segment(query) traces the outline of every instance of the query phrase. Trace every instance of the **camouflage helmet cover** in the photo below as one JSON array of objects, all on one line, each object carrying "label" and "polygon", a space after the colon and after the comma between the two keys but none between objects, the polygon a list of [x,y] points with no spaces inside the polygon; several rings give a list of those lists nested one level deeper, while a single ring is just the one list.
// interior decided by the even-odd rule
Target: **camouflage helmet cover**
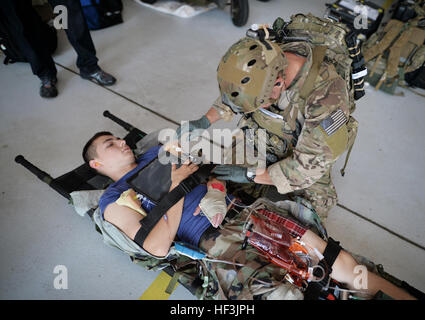
[{"label": "camouflage helmet cover", "polygon": [[270,96],[277,77],[280,71],[284,71],[287,66],[287,61],[282,51],[278,45],[270,41],[265,40],[261,41],[246,37],[233,44],[222,58],[217,69],[217,77],[221,96],[223,103],[230,106],[234,112],[240,112],[249,113],[256,110],[265,103],[270,102]]}]

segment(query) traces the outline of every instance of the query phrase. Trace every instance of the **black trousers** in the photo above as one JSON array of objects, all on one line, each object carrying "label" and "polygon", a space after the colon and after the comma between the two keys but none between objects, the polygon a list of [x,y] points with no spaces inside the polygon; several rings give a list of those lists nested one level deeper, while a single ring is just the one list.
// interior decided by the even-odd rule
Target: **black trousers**
[{"label": "black trousers", "polygon": [[82,10],[80,0],[48,0],[53,9],[56,5],[62,5],[68,8],[68,29],[65,29],[68,39],[78,55],[76,63],[81,73],[91,73],[99,69],[97,62],[96,51]]},{"label": "black trousers", "polygon": [[[41,24],[41,19],[34,9],[31,4],[31,0],[3,0],[0,9],[0,16],[7,25],[22,53],[30,63],[33,74],[38,76],[39,78],[56,76],[57,70],[43,35]],[[77,53],[77,65],[81,73],[91,73],[99,69],[94,45],[82,11],[81,5],[79,0],[48,0],[53,8],[57,5],[63,5],[67,8],[68,14],[68,29],[65,29],[68,38]]]}]

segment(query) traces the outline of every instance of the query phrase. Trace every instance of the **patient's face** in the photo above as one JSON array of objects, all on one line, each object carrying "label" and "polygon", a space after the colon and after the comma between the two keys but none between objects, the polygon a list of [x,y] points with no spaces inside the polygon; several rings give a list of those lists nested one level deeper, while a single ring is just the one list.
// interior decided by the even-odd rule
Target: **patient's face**
[{"label": "patient's face", "polygon": [[96,139],[94,142],[96,149],[97,156],[95,160],[99,162],[102,167],[103,168],[99,168],[103,170],[113,169],[130,164],[135,162],[135,158],[133,153],[130,147],[126,144],[125,140],[116,137],[114,136],[108,135],[106,136],[102,136]]}]

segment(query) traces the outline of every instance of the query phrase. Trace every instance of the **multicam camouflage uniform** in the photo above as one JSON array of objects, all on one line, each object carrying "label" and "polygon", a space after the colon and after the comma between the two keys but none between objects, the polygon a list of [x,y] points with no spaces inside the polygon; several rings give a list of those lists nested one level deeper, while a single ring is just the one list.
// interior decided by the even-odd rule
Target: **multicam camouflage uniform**
[{"label": "multicam camouflage uniform", "polygon": [[[287,299],[304,299],[301,291],[295,287],[287,284],[284,278],[287,272],[286,270],[269,262],[261,256],[258,250],[248,245],[244,250],[241,249],[245,236],[243,229],[250,211],[251,210],[244,210],[224,226],[224,227],[211,234],[200,242],[200,248],[210,256],[223,260],[243,264],[243,267],[220,263],[213,263],[209,264],[209,271],[214,273],[214,275],[218,281],[208,291],[206,298],[212,295],[219,299],[253,300],[255,295],[263,299],[284,299],[286,297],[281,296],[268,296],[280,286],[285,286],[284,295],[285,293]],[[284,210],[278,213],[289,219],[290,214]]]},{"label": "multicam camouflage uniform", "polygon": [[[245,238],[244,227],[252,210],[265,208],[273,211],[287,219],[294,221],[301,225],[288,209],[277,206],[266,199],[258,199],[250,209],[245,209],[235,215],[221,228],[209,233],[199,242],[199,247],[211,257],[224,261],[242,264],[243,266],[217,262],[200,261],[196,263],[201,266],[202,274],[201,279],[207,280],[208,286],[205,282],[204,289],[190,274],[196,273],[196,269],[180,271],[179,282],[191,291],[198,299],[217,300],[229,299],[234,300],[251,300],[255,299],[280,300],[300,300],[304,298],[302,291],[297,287],[285,281],[286,270],[270,262],[260,254],[258,250],[248,244],[245,249],[241,249]],[[183,262],[178,265],[193,267],[194,262],[187,264]]]},{"label": "multicam camouflage uniform", "polygon": [[390,19],[385,26],[375,33],[364,43],[362,48],[365,60],[368,64],[369,74],[368,72],[367,81],[378,90],[379,89],[391,94],[402,95],[404,93],[396,93],[396,89],[397,85],[406,86],[404,81],[405,75],[418,69],[425,63],[425,28],[424,24],[425,10],[425,3],[421,7],[419,3],[414,4],[410,4],[417,14],[417,16],[407,21],[403,22],[396,19]]},{"label": "multicam camouflage uniform", "polygon": [[[337,204],[337,194],[330,175],[332,166],[338,158],[346,149],[347,144],[357,130],[357,122],[349,116],[352,108],[346,83],[337,73],[334,66],[330,63],[322,62],[317,77],[314,82],[313,90],[304,103],[300,97],[300,92],[312,65],[312,47],[305,42],[295,42],[280,45],[282,50],[294,53],[306,57],[306,62],[290,86],[282,94],[278,106],[271,106],[268,110],[283,117],[283,120],[270,117],[259,110],[243,115],[238,125],[242,130],[264,128],[267,132],[267,158],[268,172],[278,192],[282,194],[295,193],[307,199],[311,202],[322,219],[327,218],[328,210]],[[223,104],[220,97],[213,106],[219,113],[224,120],[232,119],[233,113],[229,106]]]}]

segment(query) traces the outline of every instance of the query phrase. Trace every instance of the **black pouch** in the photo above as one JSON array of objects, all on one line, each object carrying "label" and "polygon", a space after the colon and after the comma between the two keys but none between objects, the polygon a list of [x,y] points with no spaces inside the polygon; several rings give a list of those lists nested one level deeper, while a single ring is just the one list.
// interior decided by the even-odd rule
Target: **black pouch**
[{"label": "black pouch", "polygon": [[423,66],[418,69],[414,71],[405,74],[405,80],[408,84],[409,86],[414,87],[425,89],[425,66]]},{"label": "black pouch", "polygon": [[160,155],[145,166],[127,180],[127,183],[137,192],[148,198],[157,205],[163,197],[168,194],[171,186],[171,173],[172,163],[176,163],[177,169],[181,164],[181,160],[167,152],[163,153],[167,158]]}]

